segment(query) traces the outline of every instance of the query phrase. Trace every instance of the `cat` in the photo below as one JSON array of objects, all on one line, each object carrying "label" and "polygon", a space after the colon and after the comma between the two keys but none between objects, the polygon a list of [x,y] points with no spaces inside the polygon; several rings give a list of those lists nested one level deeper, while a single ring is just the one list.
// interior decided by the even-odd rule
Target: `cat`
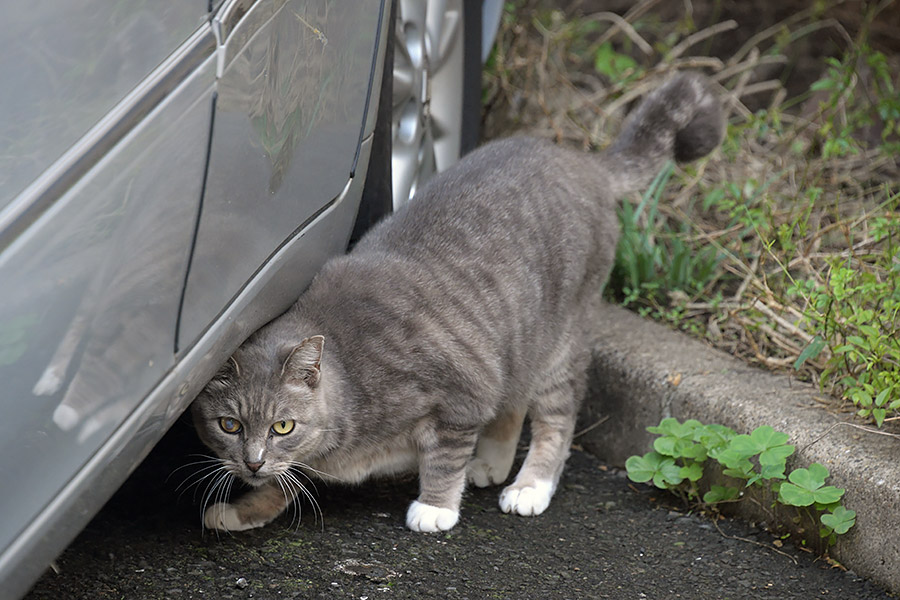
[{"label": "cat", "polygon": [[222,461],[209,476],[217,499],[235,477],[252,488],[234,502],[217,502],[204,510],[204,527],[233,531],[263,526],[278,516],[303,492],[300,477],[318,477],[350,483],[417,470],[420,496],[407,508],[406,525],[414,531],[445,531],[456,525],[466,482],[482,487],[507,481],[525,417],[529,418],[532,441],[516,478],[500,493],[499,506],[505,512],[536,516],[548,508],[564,467],[585,388],[590,346],[582,327],[612,268],[618,236],[616,198],[646,186],[668,160],[689,161],[709,154],[724,138],[724,118],[720,101],[703,75],[683,72],[649,94],[627,120],[617,140],[598,156],[559,147],[548,142],[521,137],[489,142],[431,180],[410,203],[376,225],[347,255],[329,260],[294,306],[254,334],[241,346],[191,405],[198,436]]}]

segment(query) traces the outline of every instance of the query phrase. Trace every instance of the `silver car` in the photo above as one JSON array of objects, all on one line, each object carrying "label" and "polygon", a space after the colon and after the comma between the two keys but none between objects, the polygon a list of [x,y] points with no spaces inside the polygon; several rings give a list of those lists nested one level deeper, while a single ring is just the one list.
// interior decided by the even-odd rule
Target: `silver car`
[{"label": "silver car", "polygon": [[0,26],[0,275],[0,585],[3,597],[19,597],[91,518],[190,403],[217,368],[248,334],[290,306],[326,259],[345,250],[351,237],[413,195],[421,180],[451,164],[477,141],[481,66],[499,22],[500,0],[58,0],[6,4]]}]

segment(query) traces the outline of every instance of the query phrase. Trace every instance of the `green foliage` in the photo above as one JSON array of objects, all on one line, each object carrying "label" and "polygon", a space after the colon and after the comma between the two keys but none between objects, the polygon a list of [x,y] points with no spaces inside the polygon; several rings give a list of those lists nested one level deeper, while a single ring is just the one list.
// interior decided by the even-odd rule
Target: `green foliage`
[{"label": "green foliage", "polygon": [[597,72],[604,75],[617,82],[627,82],[638,78],[643,75],[643,71],[638,65],[636,61],[628,55],[619,53],[614,50],[611,43],[607,42],[598,46],[594,53],[594,67]]},{"label": "green foliage", "polygon": [[839,535],[847,532],[855,523],[856,513],[841,506],[837,506],[832,512],[822,515],[821,521],[824,526],[820,533],[823,537],[830,536],[833,544],[835,534]]},{"label": "green foliage", "polygon": [[720,258],[714,247],[698,248],[685,241],[685,229],[677,232],[665,226],[658,227],[660,197],[674,170],[674,166],[670,161],[655,178],[637,206],[624,201],[619,211],[621,231],[610,287],[625,306],[636,305],[645,314],[655,310],[656,317],[668,316],[673,321],[680,317],[679,311],[665,312],[666,298],[672,294],[693,295],[704,289],[716,272]]},{"label": "green foliage", "polygon": [[680,475],[680,467],[676,466],[673,458],[664,456],[656,452],[649,452],[642,457],[632,456],[626,461],[629,477],[635,482],[646,482],[652,480],[657,487],[665,489],[670,485],[679,485],[684,478]]},{"label": "green foliage", "polygon": [[[858,407],[858,415],[871,418],[880,426],[888,415],[900,410],[900,247],[891,240],[887,252],[877,256],[864,269],[854,257],[830,260],[830,271],[823,284],[811,279],[795,283],[788,292],[805,300],[804,323],[816,335],[793,364],[796,370],[806,362],[816,358],[824,351],[828,351],[820,381],[824,385],[830,382]],[[895,231],[900,231],[900,219],[895,219],[892,225]]]},{"label": "green foliage", "polygon": [[779,489],[779,501],[785,504],[795,506],[809,506],[813,504],[830,505],[839,502],[845,490],[829,486],[825,486],[824,483],[829,474],[827,469],[819,463],[813,463],[809,469],[800,468],[791,472],[788,478],[789,482],[783,483]]},{"label": "green foliage", "polygon": [[[820,103],[820,110],[825,116],[818,132],[822,140],[822,154],[823,158],[840,157],[859,153],[862,148],[854,134],[863,129],[874,126],[880,128],[880,149],[887,154],[896,154],[900,149],[900,145],[894,137],[900,133],[900,96],[893,83],[893,78],[885,56],[872,48],[863,40],[859,45],[851,47],[840,60],[836,58],[825,58],[828,67],[824,75],[809,88],[813,91],[828,92],[827,100]],[[858,70],[861,63],[865,64],[871,74],[874,101],[870,100],[870,95],[856,88],[859,84]],[[839,113],[841,119],[832,118]]]},{"label": "green foliage", "polygon": [[[632,456],[626,462],[628,478],[636,482],[652,482],[656,487],[673,491],[688,500],[700,503],[709,508],[721,503],[740,500],[742,487],[765,486],[777,494],[777,501],[784,505],[815,511],[820,515],[820,534],[833,544],[837,535],[846,533],[855,522],[855,512],[844,508],[840,503],[845,490],[824,484],[830,472],[822,465],[814,462],[809,468],[798,468],[785,475],[787,458],[794,453],[795,447],[787,443],[789,436],[766,425],[757,428],[748,435],[739,435],[729,428],[716,424],[705,425],[693,419],[681,423],[673,418],[665,418],[658,426],[646,428],[650,432],[658,435],[653,444],[654,450],[642,456]],[[739,481],[737,485],[711,485],[701,498],[699,485],[705,474],[709,459],[716,462],[724,475]]]},{"label": "green foliage", "polygon": [[[776,104],[729,124],[723,146],[712,159],[728,165],[726,177],[697,177],[691,165],[676,173],[668,165],[636,205],[625,202],[620,211],[622,233],[607,296],[644,315],[669,323],[774,368],[789,368],[818,383],[823,391],[853,403],[859,416],[881,426],[888,418],[900,418],[900,187],[871,170],[842,179],[838,176],[853,156],[865,154],[866,162],[892,164],[900,150],[900,93],[883,55],[867,46],[864,35],[839,58],[828,59],[826,71],[807,93],[780,106]],[[801,124],[787,114],[790,104],[808,101],[811,96],[820,101],[817,114]],[[696,187],[689,199],[682,190],[677,209],[670,206],[662,190],[666,184]],[[748,464],[733,460],[728,468],[746,474]],[[850,184],[862,191],[848,198]],[[722,336],[722,324],[730,328],[730,337]],[[866,65],[865,79],[857,70]],[[768,312],[756,307],[765,302]]]}]

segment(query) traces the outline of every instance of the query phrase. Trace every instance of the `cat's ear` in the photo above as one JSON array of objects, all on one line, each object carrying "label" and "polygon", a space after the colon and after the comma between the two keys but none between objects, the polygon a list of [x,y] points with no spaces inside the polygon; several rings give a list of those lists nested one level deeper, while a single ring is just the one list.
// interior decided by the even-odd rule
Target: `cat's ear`
[{"label": "cat's ear", "polygon": [[324,336],[318,335],[305,339],[291,350],[283,364],[281,374],[283,380],[292,383],[302,383],[314,388],[318,385],[320,377],[320,366],[324,345]]},{"label": "cat's ear", "polygon": [[222,390],[230,386],[241,374],[240,366],[234,356],[230,356],[229,358],[209,383],[208,386]]}]

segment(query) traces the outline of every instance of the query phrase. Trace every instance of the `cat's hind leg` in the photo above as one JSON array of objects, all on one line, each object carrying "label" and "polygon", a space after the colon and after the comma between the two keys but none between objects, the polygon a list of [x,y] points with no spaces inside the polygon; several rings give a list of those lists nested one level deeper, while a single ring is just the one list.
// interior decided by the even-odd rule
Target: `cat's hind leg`
[{"label": "cat's hind leg", "polygon": [[501,492],[499,505],[504,512],[528,516],[541,514],[548,506],[555,491],[569,453],[580,404],[586,385],[584,376],[590,355],[576,356],[571,345],[557,355],[557,360],[538,381],[529,413],[531,434],[530,446],[525,460],[514,482]]},{"label": "cat's hind leg", "polygon": [[467,478],[469,482],[478,487],[485,487],[502,483],[506,480],[512,467],[526,412],[525,408],[510,408],[502,412],[481,431],[479,435],[474,457],[470,460],[467,469]]},{"label": "cat's hind leg", "polygon": [[466,466],[475,448],[477,433],[476,429],[454,430],[444,427],[428,426],[419,428],[416,437],[418,452],[420,491],[418,499],[411,504],[407,512],[406,525],[414,531],[427,532],[449,530],[457,523],[459,516],[459,509],[466,479]]}]

